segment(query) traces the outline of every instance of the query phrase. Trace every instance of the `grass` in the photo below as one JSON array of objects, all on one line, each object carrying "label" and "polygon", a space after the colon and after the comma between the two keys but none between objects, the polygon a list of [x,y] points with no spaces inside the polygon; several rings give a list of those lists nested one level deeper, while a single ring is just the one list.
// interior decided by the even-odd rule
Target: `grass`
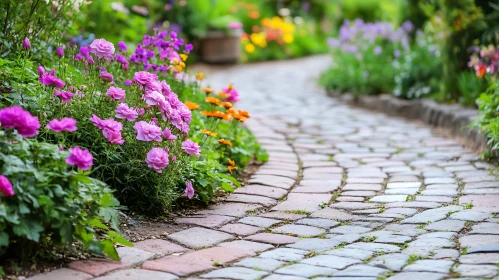
[{"label": "grass", "polygon": [[472,200],[470,203],[464,204],[462,205],[464,209],[468,210],[473,208],[473,205],[474,207]]},{"label": "grass", "polygon": [[293,214],[307,215],[310,215],[311,213],[309,211],[303,210],[286,210],[283,212]]},{"label": "grass", "polygon": [[410,255],[406,263],[406,265],[409,265],[415,263],[416,261],[425,259],[428,257],[419,255],[411,254],[413,255]]}]

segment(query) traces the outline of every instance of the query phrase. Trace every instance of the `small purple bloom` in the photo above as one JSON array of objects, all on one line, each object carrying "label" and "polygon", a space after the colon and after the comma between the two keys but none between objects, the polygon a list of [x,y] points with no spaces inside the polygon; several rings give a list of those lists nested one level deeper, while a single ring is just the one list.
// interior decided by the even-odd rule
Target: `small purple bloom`
[{"label": "small purple bloom", "polygon": [[70,165],[76,165],[79,169],[84,170],[88,170],[93,164],[93,157],[91,153],[87,150],[82,149],[79,147],[74,147],[69,149],[71,153],[69,157],[67,158],[66,159],[66,163]]},{"label": "small purple bloom", "polygon": [[99,76],[100,79],[107,82],[112,82],[114,80],[113,76],[109,73],[105,71],[102,71]]},{"label": "small purple bloom", "polygon": [[60,132],[65,131],[73,132],[77,130],[76,122],[77,122],[75,119],[71,118],[64,118],[60,120],[60,121],[56,119],[51,120],[47,126],[46,127],[51,130],[56,132]]},{"label": "small purple bloom", "polygon": [[182,143],[182,150],[183,148],[185,152],[190,155],[194,155],[198,157],[200,157],[200,149],[199,145],[191,140],[187,140]]},{"label": "small purple bloom", "polygon": [[185,182],[186,188],[184,192],[184,195],[188,197],[190,199],[192,199],[195,193],[195,191],[192,185],[192,182],[188,181]]},{"label": "small purple bloom", "polygon": [[164,149],[160,148],[152,148],[148,153],[145,161],[148,165],[149,168],[153,168],[156,172],[161,173],[162,173],[162,169],[166,168],[168,166],[169,162],[169,156],[167,152]]},{"label": "small purple bloom", "polygon": [[74,94],[68,91],[59,91],[55,90],[54,93],[55,96],[61,98],[62,101],[65,102],[65,103],[70,101],[74,95]]},{"label": "small purple bloom", "polygon": [[3,196],[9,197],[14,195],[14,191],[11,183],[8,179],[8,178],[3,175],[0,175],[0,191],[5,195]]},{"label": "small purple bloom", "polygon": [[31,47],[30,40],[27,38],[26,37],[23,41],[22,47],[24,48],[22,49],[29,50]]},{"label": "small purple bloom", "polygon": [[118,50],[121,52],[126,52],[128,50],[126,44],[122,41],[121,40],[118,44]]},{"label": "small purple bloom", "polygon": [[170,129],[167,128],[166,127],[162,133],[163,138],[165,138],[167,140],[176,140],[177,138],[177,136],[173,134],[172,133]]},{"label": "small purple bloom", "polygon": [[64,48],[62,47],[58,47],[56,50],[56,55],[61,58],[62,57],[64,57]]}]

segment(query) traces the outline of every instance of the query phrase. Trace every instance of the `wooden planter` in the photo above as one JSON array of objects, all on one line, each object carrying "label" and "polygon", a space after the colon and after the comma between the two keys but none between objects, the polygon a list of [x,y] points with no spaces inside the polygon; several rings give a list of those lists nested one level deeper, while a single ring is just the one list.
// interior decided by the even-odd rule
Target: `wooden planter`
[{"label": "wooden planter", "polygon": [[241,50],[241,41],[240,43],[241,31],[239,30],[233,30],[233,34],[227,34],[223,31],[211,30],[213,31],[208,31],[205,37],[201,39],[201,59],[205,62],[209,63],[218,64],[237,63],[240,59],[242,53]]}]

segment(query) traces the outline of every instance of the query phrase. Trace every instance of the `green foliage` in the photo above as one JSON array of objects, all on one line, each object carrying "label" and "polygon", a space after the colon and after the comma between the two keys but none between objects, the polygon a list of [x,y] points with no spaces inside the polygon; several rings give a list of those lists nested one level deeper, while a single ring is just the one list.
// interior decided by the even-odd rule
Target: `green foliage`
[{"label": "green foliage", "polygon": [[133,245],[113,230],[117,230],[118,218],[116,208],[119,204],[112,194],[112,190],[101,181],[91,178],[85,173],[73,171],[65,162],[68,152],[59,150],[59,146],[28,139],[25,139],[13,132],[0,131],[0,164],[1,174],[7,177],[12,184],[15,194],[10,197],[0,196],[0,255],[25,258],[34,253],[33,249],[42,249],[48,246],[55,246],[61,249],[71,248],[74,241],[78,241],[89,251],[93,253],[104,253],[115,259],[119,259],[114,244],[118,243],[129,246]]},{"label": "green foliage", "polygon": [[440,87],[440,82],[442,69],[440,55],[436,45],[432,41],[431,37],[427,36],[423,32],[418,32],[416,41],[407,53],[400,58],[395,77],[395,81],[396,85],[393,94],[398,97],[406,99],[415,99],[425,97],[431,94],[438,92]]},{"label": "green foliage", "polygon": [[477,106],[477,99],[480,97],[481,93],[485,92],[487,88],[488,84],[486,80],[478,78],[475,73],[471,72],[461,72],[458,77],[458,84],[457,86],[460,93],[459,99],[459,103],[465,106]]},{"label": "green foliage", "polygon": [[491,154],[496,154],[499,147],[499,119],[497,116],[497,108],[499,108],[499,83],[493,83],[489,88],[486,93],[482,93],[477,101],[481,115],[479,119],[475,123],[487,136],[488,140],[488,144]]}]

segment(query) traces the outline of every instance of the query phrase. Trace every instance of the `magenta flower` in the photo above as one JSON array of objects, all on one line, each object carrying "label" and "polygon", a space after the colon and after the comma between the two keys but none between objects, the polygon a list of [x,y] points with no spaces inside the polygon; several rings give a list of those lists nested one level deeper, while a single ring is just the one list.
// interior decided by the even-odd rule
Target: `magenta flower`
[{"label": "magenta flower", "polygon": [[137,134],[136,140],[147,141],[155,141],[160,142],[162,141],[161,136],[162,132],[160,127],[153,124],[148,123],[144,121],[140,121],[135,124],[133,128],[134,128]]},{"label": "magenta flower", "polygon": [[144,86],[154,81],[158,81],[158,77],[154,74],[144,71],[140,71],[135,73],[133,78],[132,81],[133,82],[138,84]]},{"label": "magenta flower", "polygon": [[127,51],[127,47],[126,45],[123,41],[119,41],[121,42],[118,42],[118,50],[121,52],[125,52]]},{"label": "magenta flower", "polygon": [[106,94],[106,96],[110,97],[111,99],[119,101],[124,102],[126,95],[124,90],[118,87],[111,86],[107,91]]},{"label": "magenta flower", "polygon": [[0,191],[5,195],[3,196],[9,197],[14,195],[14,191],[11,183],[8,179],[8,178],[3,175],[0,175]]},{"label": "magenta flower", "polygon": [[162,169],[166,168],[168,166],[169,162],[169,156],[167,152],[163,149],[161,148],[152,148],[148,153],[145,161],[148,165],[149,168],[153,168],[156,172],[161,173],[162,173]]},{"label": "magenta flower", "polygon": [[238,92],[231,86],[230,86],[227,88],[222,89],[222,93],[223,92],[228,95],[227,100],[228,101],[234,103],[238,102],[240,101],[240,97]]},{"label": "magenta flower", "polygon": [[126,80],[124,83],[124,85],[129,86],[133,83],[132,82],[131,80]]},{"label": "magenta flower", "polygon": [[116,118],[121,119],[125,119],[129,121],[133,121],[137,119],[138,115],[137,111],[133,108],[129,108],[129,106],[125,103],[120,103],[115,111],[116,115]]},{"label": "magenta flower", "polygon": [[112,144],[123,144],[124,142],[121,135],[121,131],[123,127],[123,125],[119,122],[118,122],[111,118],[109,119],[103,120],[98,117],[97,117],[94,113],[90,119],[94,124],[97,127],[101,130],[102,130],[104,137]]},{"label": "magenta flower", "polygon": [[37,117],[33,116],[28,112],[17,106],[9,107],[0,110],[0,124],[3,128],[8,130],[15,128],[18,132],[18,133],[24,137],[32,137],[36,135],[40,125],[39,121]]},{"label": "magenta flower", "polygon": [[176,140],[177,138],[177,136],[173,134],[172,133],[170,129],[166,128],[165,128],[162,134],[163,138],[167,140]]},{"label": "magenta flower", "polygon": [[89,49],[90,47],[90,52],[94,53],[97,57],[102,58],[107,58],[112,57],[115,51],[115,48],[113,44],[109,42],[104,39],[96,39],[90,44]]},{"label": "magenta flower", "polygon": [[154,91],[145,91],[147,92],[143,95],[143,99],[148,105],[161,106],[161,104],[167,103],[165,98],[160,92]]},{"label": "magenta flower", "polygon": [[74,95],[74,94],[68,91],[59,91],[55,90],[54,93],[55,96],[61,98],[62,101],[65,102],[69,102],[72,98]]},{"label": "magenta flower", "polygon": [[24,48],[22,49],[29,50],[31,47],[30,40],[27,38],[26,37],[23,41],[22,47]]},{"label": "magenta flower", "polygon": [[56,50],[56,55],[61,58],[62,57],[64,57],[64,48],[62,47],[58,47]]},{"label": "magenta flower", "polygon": [[191,140],[187,140],[182,143],[182,150],[183,148],[185,152],[190,155],[194,155],[198,157],[200,157],[200,149],[199,145]]},{"label": "magenta flower", "polygon": [[77,130],[76,122],[77,122],[75,119],[71,118],[64,118],[60,120],[60,121],[56,119],[51,120],[47,126],[46,127],[51,130],[56,132],[60,132],[65,131],[73,132]]},{"label": "magenta flower", "polygon": [[114,79],[112,75],[113,74],[111,74],[106,71],[101,71],[103,72],[100,72],[99,78],[104,81],[108,82],[112,82]]},{"label": "magenta flower", "polygon": [[103,128],[104,130],[104,127],[103,120],[99,118],[99,117],[94,114],[92,114],[92,118],[91,116],[90,121],[94,123],[95,126],[102,130]]},{"label": "magenta flower", "polygon": [[192,182],[188,181],[185,182],[186,188],[184,192],[184,196],[186,196],[190,199],[192,199],[195,193],[195,191],[192,185]]},{"label": "magenta flower", "polygon": [[120,145],[124,143],[124,141],[126,140],[122,139],[121,131],[117,130],[107,129],[103,129],[105,130],[102,130],[104,137],[112,144],[116,144]]},{"label": "magenta flower", "polygon": [[65,86],[65,82],[55,77],[55,69],[52,70],[47,73],[43,67],[39,66],[38,68],[39,82],[47,86],[53,86],[59,88],[59,89],[64,87]]},{"label": "magenta flower", "polygon": [[87,150],[82,149],[79,147],[73,147],[68,150],[72,153],[66,159],[66,163],[69,165],[76,165],[79,169],[84,170],[88,170],[93,164],[93,157],[91,153]]},{"label": "magenta flower", "polygon": [[185,51],[188,55],[193,49],[193,45],[191,44],[186,44],[185,47]]}]

